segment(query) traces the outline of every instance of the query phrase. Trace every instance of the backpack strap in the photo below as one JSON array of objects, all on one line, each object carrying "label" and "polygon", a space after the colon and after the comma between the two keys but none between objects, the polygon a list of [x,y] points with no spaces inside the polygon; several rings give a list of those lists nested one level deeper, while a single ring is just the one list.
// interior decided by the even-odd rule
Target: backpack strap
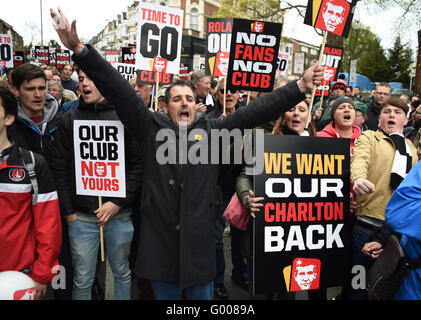
[{"label": "backpack strap", "polygon": [[33,152],[19,147],[22,157],[24,165],[28,172],[33,190],[33,199],[32,204],[33,206],[37,204],[39,190],[38,189],[38,185],[36,177],[35,168],[35,161],[34,157]]}]

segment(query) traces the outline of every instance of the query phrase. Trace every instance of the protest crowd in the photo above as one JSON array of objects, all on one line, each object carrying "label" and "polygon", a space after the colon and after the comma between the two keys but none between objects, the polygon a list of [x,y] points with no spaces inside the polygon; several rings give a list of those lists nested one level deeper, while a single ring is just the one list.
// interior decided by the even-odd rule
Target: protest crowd
[{"label": "protest crowd", "polygon": [[[343,79],[325,77],[326,69],[318,63],[307,69],[299,80],[291,81],[279,74],[256,73],[256,77],[247,78],[246,72],[231,72],[239,65],[222,54],[214,54],[215,71],[193,70],[182,79],[174,73],[165,77],[173,69],[169,61],[153,60],[154,81],[144,82],[142,72],[134,72],[127,78],[92,47],[81,43],[77,34],[76,23],[69,22],[62,12],[50,9],[61,43],[72,52],[71,59],[58,69],[56,64],[26,63],[7,70],[0,84],[0,273],[14,270],[27,275],[35,282],[30,294],[40,299],[50,296],[54,300],[104,300],[105,257],[110,265],[114,281],[114,300],[230,300],[226,282],[231,281],[254,298],[260,293],[268,300],[293,300],[296,291],[308,291],[309,300],[327,300],[326,290],[334,283],[320,279],[320,286],[314,287],[312,281],[320,275],[320,266],[305,272],[301,262],[312,257],[311,252],[295,255],[304,259],[292,262],[294,280],[264,290],[253,272],[262,272],[254,239],[258,234],[257,219],[264,218],[267,223],[276,217],[269,212],[268,197],[256,191],[259,183],[252,173],[253,163],[232,161],[235,150],[233,140],[228,150],[220,148],[217,160],[227,154],[231,155],[230,162],[192,163],[190,155],[204,152],[206,161],[214,155],[211,130],[239,130],[241,138],[248,129],[255,135],[260,128],[269,139],[298,139],[295,147],[313,141],[314,151],[323,144],[336,143],[345,145],[343,175],[342,213],[346,228],[327,231],[318,225],[306,233],[306,248],[318,246],[322,240],[308,237],[311,232],[327,235],[325,248],[344,247],[340,280],[334,284],[342,288],[337,300],[366,300],[370,298],[364,280],[362,287],[355,286],[355,265],[368,269],[381,257],[391,235],[397,235],[410,260],[421,256],[421,99],[415,95],[406,100],[392,96],[390,83],[378,82],[371,96],[362,97],[358,87],[352,87]],[[419,267],[408,271],[393,298],[400,300],[421,300],[421,271]],[[231,279],[225,279],[226,267],[223,237],[228,231],[231,243]],[[292,234],[283,237],[284,246],[301,248],[299,232]],[[279,227],[291,217],[282,213],[282,202],[273,205]],[[230,219],[228,210],[244,211],[247,219],[241,225]],[[258,140],[252,140],[252,154],[259,153]],[[311,177],[322,179],[325,172]],[[282,194],[284,190],[273,190],[273,194]],[[248,81],[249,89],[240,88]],[[257,21],[253,31],[259,32]],[[232,31],[244,32],[248,27]],[[180,151],[185,144],[186,154]]]}]

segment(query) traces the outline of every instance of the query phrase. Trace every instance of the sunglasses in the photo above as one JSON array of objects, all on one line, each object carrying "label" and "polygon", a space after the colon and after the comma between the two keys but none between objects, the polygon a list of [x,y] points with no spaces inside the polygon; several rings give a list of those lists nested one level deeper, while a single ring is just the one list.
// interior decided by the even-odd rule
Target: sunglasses
[{"label": "sunglasses", "polygon": [[[235,94],[239,91],[237,90],[227,90],[230,91],[231,94]],[[226,91],[222,88],[223,89],[219,89],[219,92],[222,94],[226,93],[224,92]]]}]

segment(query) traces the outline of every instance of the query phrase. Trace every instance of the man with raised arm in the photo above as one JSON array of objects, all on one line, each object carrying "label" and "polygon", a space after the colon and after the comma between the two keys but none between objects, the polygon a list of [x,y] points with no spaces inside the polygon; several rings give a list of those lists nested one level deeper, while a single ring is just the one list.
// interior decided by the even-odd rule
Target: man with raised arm
[{"label": "man with raised arm", "polygon": [[[215,221],[219,207],[217,183],[219,165],[210,163],[212,144],[210,130],[253,128],[274,118],[306,98],[304,93],[321,83],[323,70],[318,64],[307,70],[302,78],[268,94],[222,119],[196,118],[196,104],[194,94],[189,84],[183,81],[177,81],[168,88],[165,98],[169,114],[159,113],[152,113],[144,107],[144,103],[125,79],[89,45],[85,46],[79,40],[76,29],[76,20],[70,25],[59,8],[60,17],[55,11],[51,10],[51,15],[56,24],[56,29],[63,44],[74,52],[73,59],[94,83],[104,97],[114,105],[120,119],[140,143],[146,144],[142,197],[142,221],[140,225],[140,233],[138,257],[134,272],[140,277],[151,280],[156,299],[180,299],[183,288],[187,299],[213,299],[213,282],[216,273],[215,246]],[[195,157],[198,149],[207,151],[204,161],[197,163],[188,160],[193,152]],[[171,148],[175,149],[176,156],[172,157]]]}]

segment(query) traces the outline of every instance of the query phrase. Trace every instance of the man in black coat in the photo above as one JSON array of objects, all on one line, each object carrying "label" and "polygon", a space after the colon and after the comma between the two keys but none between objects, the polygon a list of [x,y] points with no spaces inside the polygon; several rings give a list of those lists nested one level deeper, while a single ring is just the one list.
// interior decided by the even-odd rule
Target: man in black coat
[{"label": "man in black coat", "polygon": [[[65,113],[58,125],[58,132],[56,136],[56,143],[51,162],[51,166],[57,187],[59,197],[61,214],[67,223],[69,240],[73,265],[73,289],[72,296],[73,300],[90,300],[92,296],[92,286],[95,278],[99,245],[99,227],[103,227],[103,235],[106,252],[114,277],[114,298],[121,300],[131,300],[131,272],[129,266],[129,256],[133,233],[133,226],[130,219],[132,203],[140,191],[141,184],[142,166],[139,146],[126,128],[124,130],[124,149],[126,198],[119,198],[111,196],[103,197],[103,204],[99,204],[99,198],[95,196],[80,195],[76,194],[76,171],[75,154],[79,147],[74,145],[74,129],[76,121],[119,121],[113,105],[104,99],[90,79],[82,71],[78,70],[81,93],[78,107]],[[103,190],[108,192],[105,179],[95,178],[98,184],[103,183]],[[98,146],[107,139],[97,133]],[[91,147],[100,159],[102,150]],[[103,173],[96,173],[97,178]]]},{"label": "man in black coat", "polygon": [[368,106],[367,113],[367,119],[365,123],[369,130],[377,131],[379,122],[378,121],[379,116],[381,112],[381,105],[389,99],[391,95],[391,88],[389,83],[382,82],[377,85],[374,93],[373,100],[366,105]]},{"label": "man in black coat", "polygon": [[199,149],[211,156],[211,130],[252,128],[276,118],[283,112],[305,99],[305,92],[321,83],[323,70],[318,64],[306,71],[303,78],[266,95],[222,119],[196,118],[196,103],[192,88],[183,81],[173,83],[166,93],[165,99],[168,107],[168,114],[148,112],[142,101],[123,77],[91,47],[82,45],[77,35],[75,21],[70,25],[60,11],[60,17],[51,9],[51,15],[57,24],[65,27],[56,29],[64,45],[74,52],[73,59],[80,68],[92,79],[99,90],[115,107],[120,120],[130,129],[140,143],[146,142],[146,149],[142,195],[142,219],[139,242],[138,261],[134,272],[139,276],[151,280],[156,299],[180,299],[183,288],[187,299],[213,299],[213,282],[216,273],[215,244],[215,220],[218,213],[219,199],[217,184],[219,165],[206,161],[195,163],[190,159],[192,151]]}]

